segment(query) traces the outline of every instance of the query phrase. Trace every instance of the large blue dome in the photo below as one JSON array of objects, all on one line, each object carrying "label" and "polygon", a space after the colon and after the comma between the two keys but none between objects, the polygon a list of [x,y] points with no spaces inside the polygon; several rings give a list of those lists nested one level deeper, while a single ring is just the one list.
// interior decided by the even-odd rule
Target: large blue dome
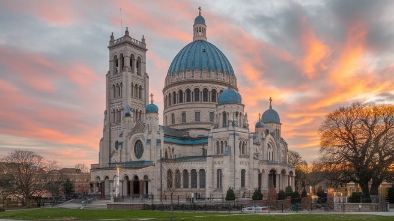
[{"label": "large blue dome", "polygon": [[194,23],[195,24],[204,24],[205,26],[205,21],[204,17],[203,17],[200,15],[196,17]]},{"label": "large blue dome", "polygon": [[218,104],[236,103],[240,104],[242,103],[242,99],[241,95],[235,90],[230,88],[228,89],[227,89],[221,93],[218,99]]},{"label": "large blue dome", "polygon": [[209,70],[214,69],[217,71],[221,70],[224,74],[226,72],[232,75],[234,75],[233,69],[230,63],[226,57],[217,47],[210,43],[206,41],[202,40],[197,40],[192,42],[187,45],[176,55],[171,64],[168,71],[168,75],[172,75],[175,71],[177,73],[181,70],[185,71],[189,69],[193,71],[196,68],[202,70],[205,68]]},{"label": "large blue dome", "polygon": [[263,113],[261,121],[264,123],[275,123],[280,124],[280,119],[278,113],[273,109],[271,108],[267,110]]},{"label": "large blue dome", "polygon": [[152,103],[150,105],[149,103],[146,107],[146,113],[158,113],[158,106]]}]

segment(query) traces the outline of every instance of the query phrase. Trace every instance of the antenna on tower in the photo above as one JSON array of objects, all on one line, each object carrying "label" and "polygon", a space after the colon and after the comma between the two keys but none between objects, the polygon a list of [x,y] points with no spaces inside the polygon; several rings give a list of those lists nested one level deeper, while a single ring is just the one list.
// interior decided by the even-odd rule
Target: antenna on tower
[{"label": "antenna on tower", "polygon": [[121,23],[121,27],[122,31],[121,29],[122,33],[121,31],[121,37],[123,35],[123,31],[122,18],[121,7],[120,9],[120,13]]}]

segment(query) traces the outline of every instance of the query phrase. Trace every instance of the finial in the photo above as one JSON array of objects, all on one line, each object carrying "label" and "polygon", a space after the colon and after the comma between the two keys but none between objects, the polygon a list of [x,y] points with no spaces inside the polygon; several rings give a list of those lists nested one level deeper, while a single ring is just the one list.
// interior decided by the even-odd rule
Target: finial
[{"label": "finial", "polygon": [[201,7],[197,8],[199,9],[199,16],[201,16]]},{"label": "finial", "polygon": [[270,102],[270,109],[272,109],[272,100],[271,96],[269,100]]},{"label": "finial", "polygon": [[151,98],[151,104],[153,104],[153,96],[154,96],[152,92],[150,96]]},{"label": "finial", "polygon": [[258,114],[259,118],[258,117],[259,120],[258,121],[262,120],[260,119],[261,115],[261,113]]},{"label": "finial", "polygon": [[114,40],[114,36],[112,31],[110,38],[111,41]]},{"label": "finial", "polygon": [[126,27],[125,35],[129,36],[127,35],[129,35],[128,27]]},{"label": "finial", "polygon": [[146,43],[145,42],[145,39],[143,34],[142,38],[142,42]]}]

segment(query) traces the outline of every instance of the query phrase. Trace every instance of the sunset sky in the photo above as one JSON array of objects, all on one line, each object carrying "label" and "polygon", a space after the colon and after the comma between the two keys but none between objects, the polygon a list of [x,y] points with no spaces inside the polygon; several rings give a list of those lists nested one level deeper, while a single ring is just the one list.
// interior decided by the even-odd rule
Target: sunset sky
[{"label": "sunset sky", "polygon": [[339,106],[358,101],[381,103],[394,103],[394,1],[347,0],[303,1],[231,1],[227,0],[205,1],[120,1],[99,1],[93,0],[79,1],[35,1],[1,0],[0,8],[0,158],[17,149],[25,149],[34,151],[49,159],[58,161],[62,166],[72,167],[77,163],[98,163],[99,141],[102,135],[105,100],[105,76],[108,70],[109,56],[107,48],[111,33],[117,38],[122,36],[122,28],[128,27],[131,36],[139,41],[144,34],[147,45],[147,71],[150,77],[150,93],[155,94],[155,103],[159,106],[160,114],[163,109],[162,89],[169,65],[177,53],[192,40],[192,26],[200,5],[206,21],[208,41],[214,44],[226,55],[233,67],[252,132],[260,114],[269,108],[269,97],[273,97],[273,108],[279,113],[282,124],[282,135],[288,143],[289,149],[297,151],[305,160],[312,161],[319,156],[319,135],[317,131],[326,114]]}]

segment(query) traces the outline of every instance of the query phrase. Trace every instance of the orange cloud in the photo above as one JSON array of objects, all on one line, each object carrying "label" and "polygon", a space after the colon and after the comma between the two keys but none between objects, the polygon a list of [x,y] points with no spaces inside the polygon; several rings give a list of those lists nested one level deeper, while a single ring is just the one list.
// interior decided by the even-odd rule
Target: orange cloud
[{"label": "orange cloud", "polygon": [[326,69],[327,67],[324,60],[330,54],[330,50],[328,46],[324,44],[321,40],[319,40],[308,23],[305,17],[301,21],[303,30],[301,40],[305,54],[301,62],[303,70],[307,76],[311,79],[315,77],[318,73],[318,71]]}]

